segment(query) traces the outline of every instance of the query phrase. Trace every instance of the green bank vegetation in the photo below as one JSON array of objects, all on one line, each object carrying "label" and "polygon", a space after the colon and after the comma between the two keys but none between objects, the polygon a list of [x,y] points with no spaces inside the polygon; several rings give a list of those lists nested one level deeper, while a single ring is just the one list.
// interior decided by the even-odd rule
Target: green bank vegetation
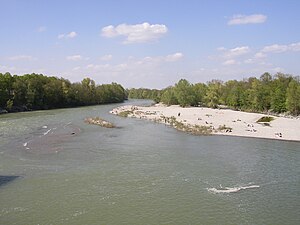
[{"label": "green bank vegetation", "polygon": [[115,125],[114,124],[103,119],[99,117],[95,117],[93,118],[87,118],[84,120],[86,123],[100,126],[107,128],[115,128]]},{"label": "green bank vegetation", "polygon": [[196,135],[211,135],[213,131],[213,128],[210,126],[193,125],[182,123],[184,122],[177,121],[175,117],[174,116],[170,117],[166,117],[162,116],[160,120],[156,122],[161,122],[163,121],[176,129],[180,131],[182,131],[190,133]]},{"label": "green bank vegetation", "polygon": [[258,121],[257,119],[257,123],[268,123],[274,120],[274,117],[264,116],[265,117],[261,117]]},{"label": "green bank vegetation", "polygon": [[259,112],[282,113],[287,112],[293,115],[300,115],[300,86],[299,77],[295,77],[287,74],[278,73],[273,76],[269,73],[265,73],[259,77],[261,78],[252,77],[239,81],[235,80],[231,80],[224,82],[220,80],[212,80],[205,84],[201,83],[192,84],[183,78],[173,86],[171,86],[162,90],[152,89],[128,89],[129,98],[147,99],[151,99],[157,102],[162,102],[168,105],[178,104],[183,107],[192,106],[205,106],[215,108],[225,106],[235,110],[241,110],[251,112]]},{"label": "green bank vegetation", "polygon": [[227,126],[224,124],[225,125],[220,125],[218,129],[218,131],[232,132],[232,128]]},{"label": "green bank vegetation", "polygon": [[131,114],[133,114],[133,111],[128,110],[126,111],[122,111],[117,114],[122,117],[127,117]]},{"label": "green bank vegetation", "polygon": [[11,112],[33,110],[47,109],[82,106],[110,103],[123,102],[127,97],[127,93],[121,85],[116,83],[108,84],[96,85],[92,79],[88,78],[84,78],[81,82],[73,83],[63,78],[52,77],[48,77],[41,74],[27,74],[22,76],[12,75],[10,73],[0,74],[0,111],[6,110]]}]

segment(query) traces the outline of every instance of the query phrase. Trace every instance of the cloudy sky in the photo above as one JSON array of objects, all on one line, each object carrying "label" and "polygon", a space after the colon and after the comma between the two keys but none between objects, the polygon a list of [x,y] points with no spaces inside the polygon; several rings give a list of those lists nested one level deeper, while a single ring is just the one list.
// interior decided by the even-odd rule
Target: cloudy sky
[{"label": "cloudy sky", "polygon": [[220,79],[225,81],[231,79],[240,79],[252,76],[258,76],[267,71],[271,73],[282,72],[300,76],[300,1],[296,0],[188,0],[102,0],[53,0],[49,1],[43,0],[0,0],[0,72],[10,72],[14,74],[37,73],[66,78],[73,82],[80,81],[85,77],[89,77],[95,80],[97,84],[117,82],[128,88],[133,87],[164,88],[177,82],[181,77],[193,82],[206,82],[213,79]]}]

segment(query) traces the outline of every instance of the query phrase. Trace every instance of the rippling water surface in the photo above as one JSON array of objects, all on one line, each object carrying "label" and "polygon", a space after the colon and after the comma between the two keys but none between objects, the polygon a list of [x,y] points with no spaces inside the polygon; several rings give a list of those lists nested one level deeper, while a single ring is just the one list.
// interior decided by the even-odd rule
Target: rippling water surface
[{"label": "rippling water surface", "polygon": [[[117,117],[108,113],[113,108],[121,104],[31,112],[4,115],[0,115],[0,224],[217,224],[300,224],[300,143],[269,140],[213,136],[201,137],[182,133],[163,125],[141,120]],[[99,116],[116,124],[119,128],[109,129],[83,123],[85,118]],[[146,101],[130,101],[123,104],[150,104]]]}]

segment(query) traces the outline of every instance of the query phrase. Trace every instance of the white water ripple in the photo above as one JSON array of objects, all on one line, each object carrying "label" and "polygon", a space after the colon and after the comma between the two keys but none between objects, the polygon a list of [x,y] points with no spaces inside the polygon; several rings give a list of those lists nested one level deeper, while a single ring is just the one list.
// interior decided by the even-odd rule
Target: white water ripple
[{"label": "white water ripple", "polygon": [[43,132],[43,135],[47,135],[52,129],[47,130],[44,134]]},{"label": "white water ripple", "polygon": [[238,192],[242,190],[257,188],[261,187],[258,185],[249,185],[251,186],[246,186],[234,187],[230,188],[232,187],[227,187],[219,189],[215,188],[207,188],[208,191],[214,193],[234,193]]}]

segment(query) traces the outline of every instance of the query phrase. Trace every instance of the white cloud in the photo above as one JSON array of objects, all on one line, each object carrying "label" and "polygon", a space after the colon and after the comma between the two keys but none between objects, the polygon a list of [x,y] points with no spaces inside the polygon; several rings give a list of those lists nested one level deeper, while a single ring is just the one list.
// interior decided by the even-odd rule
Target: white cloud
[{"label": "white cloud", "polygon": [[217,48],[217,50],[222,52],[222,58],[230,59],[234,58],[239,57],[246,54],[250,52],[250,48],[247,46],[243,46],[234,48],[230,49],[227,49],[223,47]]},{"label": "white cloud", "polygon": [[[0,65],[0,72],[5,73],[3,72],[8,72],[12,74],[19,74],[17,75],[29,74],[33,73],[40,74],[45,74],[46,69],[45,68],[35,67],[26,67],[20,66],[16,67],[14,66],[10,66],[4,65],[6,66]],[[50,75],[49,72],[48,75]]]},{"label": "white cloud", "polygon": [[225,55],[225,56],[229,58],[236,57],[246,54],[250,52],[250,48],[247,46],[243,46],[241,47],[237,47],[229,50]]},{"label": "white cloud", "polygon": [[102,30],[102,36],[109,38],[115,37],[119,35],[115,28],[113,27],[115,26],[110,25],[109,26],[103,27]]},{"label": "white cloud", "polygon": [[267,54],[276,53],[292,52],[296,52],[300,51],[300,42],[296,42],[298,43],[294,43],[282,45],[277,44],[269,45],[264,47],[258,52],[254,55],[254,59],[259,59],[266,58],[267,56]]},{"label": "white cloud", "polygon": [[286,45],[281,45],[275,44],[267,46],[264,47],[261,51],[261,52],[268,53],[280,53],[288,51],[300,51],[300,42],[296,42],[298,43],[294,43]]},{"label": "white cloud", "polygon": [[82,68],[78,66],[76,67],[75,67],[71,70],[76,71],[77,71],[81,69]]},{"label": "white cloud", "polygon": [[254,58],[259,59],[267,57],[265,56],[267,55],[262,52],[259,52],[255,54],[254,57]]},{"label": "white cloud", "polygon": [[70,61],[78,61],[83,59],[84,58],[80,55],[74,55],[70,56],[67,56],[66,59]]},{"label": "white cloud", "polygon": [[38,26],[37,32],[41,32],[39,33],[44,32],[48,29],[44,26],[40,26],[39,28]]},{"label": "white cloud", "polygon": [[174,62],[180,60],[182,57],[183,59],[183,54],[179,52],[177,53],[173,53],[175,54],[168,55],[165,57],[165,61],[172,62]]},{"label": "white cloud", "polygon": [[265,53],[261,52],[257,52],[253,57],[248,59],[244,60],[244,63],[249,64],[257,63],[260,64],[266,64],[266,62],[262,61],[268,56]]},{"label": "white cloud", "polygon": [[[163,88],[178,81],[180,74],[183,74],[181,59],[184,55],[179,52],[173,54],[159,55],[155,56],[137,57],[130,56],[128,57],[124,57],[123,60],[117,62],[111,61],[100,61],[99,58],[91,59],[91,62],[84,61],[80,61],[80,65],[75,65],[65,72],[58,73],[62,76],[68,79],[74,80],[76,78],[78,82],[83,79],[82,75],[86,74],[97,82],[106,83],[116,82],[121,84],[125,87],[141,87],[146,85],[150,87]],[[171,73],[174,76],[170,76]]]},{"label": "white cloud", "polygon": [[58,39],[69,39],[74,38],[78,35],[77,34],[75,31],[73,31],[67,34],[60,34],[58,35]]},{"label": "white cloud", "polygon": [[293,43],[289,45],[289,49],[293,51],[300,51],[300,42],[296,43]]},{"label": "white cloud", "polygon": [[158,39],[168,32],[168,30],[165,24],[154,24],[152,25],[146,22],[145,23],[132,25],[122,24],[119,25],[115,27],[111,25],[102,28],[102,36],[109,38],[111,38],[119,36],[125,36],[125,40],[123,43],[125,44],[150,42]]},{"label": "white cloud", "polygon": [[94,70],[108,69],[110,66],[109,64],[99,64],[101,65],[88,64],[86,67],[87,69]]},{"label": "white cloud", "polygon": [[250,64],[254,63],[254,60],[250,58],[243,61],[245,62],[243,63]]},{"label": "white cloud", "polygon": [[89,64],[86,66],[86,70],[87,69],[99,72],[100,71],[106,71],[117,72],[131,70],[142,70],[147,68],[149,69],[158,67],[165,64],[166,62],[173,63],[171,62],[176,62],[182,59],[183,58],[183,54],[179,52],[177,53],[176,53],[164,56],[156,56],[152,57],[148,56],[141,59],[138,59],[133,57],[129,57],[127,61],[118,64],[112,65],[114,64]]},{"label": "white cloud", "polygon": [[227,61],[223,62],[223,65],[232,65],[237,64],[236,60],[232,59],[228,59],[230,60],[225,60]]},{"label": "white cloud", "polygon": [[[247,64],[256,63],[260,65],[267,65],[269,66],[273,65],[269,63],[264,61],[264,59],[266,59],[268,55],[269,54],[289,52],[296,52],[300,51],[300,42],[296,42],[298,43],[294,43],[283,45],[275,44],[266,46],[256,53],[255,53],[253,57],[243,61]],[[276,72],[278,71],[273,70]]]},{"label": "white cloud", "polygon": [[94,72],[109,72],[113,73],[120,72],[124,72],[128,70],[129,68],[132,69],[137,69],[132,65],[127,64],[129,63],[122,63],[114,65],[108,64],[88,64],[86,67],[87,70]]},{"label": "white cloud", "polygon": [[268,66],[273,66],[273,64],[269,62],[261,61],[258,62],[259,65]]},{"label": "white cloud", "polygon": [[110,54],[106,54],[108,55],[103,55],[100,59],[100,60],[105,61],[106,61],[112,60],[112,55]]},{"label": "white cloud", "polygon": [[275,44],[273,45],[267,46],[262,49],[262,52],[267,53],[279,53],[284,52],[288,50],[288,46],[286,45],[281,45]]},{"label": "white cloud", "polygon": [[120,64],[119,64],[114,67],[115,71],[123,71],[128,69],[129,67],[130,66],[126,63],[122,63]]},{"label": "white cloud", "polygon": [[168,56],[159,56],[151,57],[149,56],[145,57],[141,60],[136,61],[136,64],[140,64],[138,65],[145,64],[152,64],[152,65],[156,64],[157,65],[166,62],[175,62],[181,60],[183,57],[183,53],[177,52],[177,53],[166,55]]},{"label": "white cloud", "polygon": [[268,17],[262,14],[254,14],[252,15],[235,15],[228,21],[228,25],[234,25],[249,24],[253,24],[264,23],[266,20],[267,18]]},{"label": "white cloud", "polygon": [[37,59],[29,55],[15,55],[17,56],[12,56],[8,58],[9,60],[16,61],[23,60],[28,61],[35,60]]},{"label": "white cloud", "polygon": [[12,72],[16,70],[16,68],[14,67],[2,65],[0,65],[0,72]]}]

